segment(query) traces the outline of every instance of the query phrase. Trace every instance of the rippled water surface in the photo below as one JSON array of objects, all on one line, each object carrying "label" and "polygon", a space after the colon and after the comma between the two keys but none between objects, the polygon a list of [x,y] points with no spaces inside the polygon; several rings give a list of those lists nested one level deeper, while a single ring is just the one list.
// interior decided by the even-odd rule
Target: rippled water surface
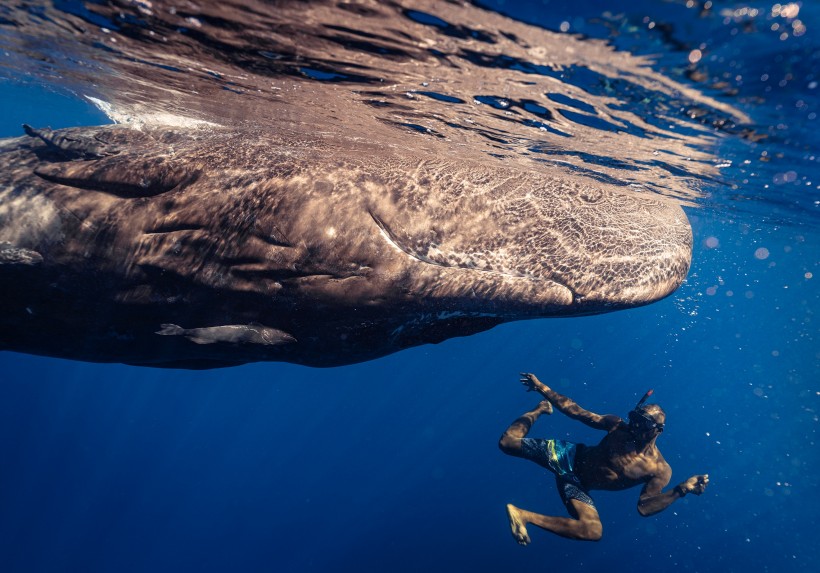
[{"label": "rippled water surface", "polygon": [[755,138],[746,116],[732,105],[651,69],[647,59],[615,51],[605,42],[537,28],[467,5],[434,3],[405,6],[395,4],[282,3],[230,2],[191,4],[132,2],[87,5],[67,2],[8,10],[5,40],[12,53],[5,65],[31,69],[32,79],[59,76],[60,84],[78,95],[96,98],[113,119],[121,122],[238,125],[292,131],[302,136],[376,140],[388,147],[518,165],[683,197],[696,195],[700,180],[711,180],[719,173],[710,150],[720,132]]},{"label": "rippled water surface", "polygon": [[[56,127],[107,122],[273,130],[301,140],[377,145],[392,153],[408,152],[542,172],[684,203],[696,236],[692,270],[680,291],[652,306],[604,316],[506,325],[480,335],[410,350],[362,365],[320,370],[280,364],[253,365],[216,372],[161,372],[115,365],[92,365],[6,353],[0,356],[0,534],[0,562],[4,571],[218,571],[467,570],[652,568],[689,571],[811,571],[818,560],[820,353],[817,335],[820,185],[818,120],[820,3],[698,1],[587,2],[349,3],[111,1],[6,2],[0,9],[0,136],[21,136],[20,123]],[[534,403],[516,382],[519,370],[530,370],[592,411],[623,415],[649,386],[668,413],[667,430],[659,443],[678,483],[691,474],[708,472],[712,483],[701,498],[688,497],[654,518],[639,518],[634,507],[639,491],[594,494],[604,525],[604,540],[590,546],[531,530],[532,546],[520,549],[510,537],[503,507],[508,502],[553,515],[564,512],[550,479],[537,466],[501,455],[495,444],[504,427]],[[532,434],[592,442],[598,435],[557,415],[537,422]]]}]

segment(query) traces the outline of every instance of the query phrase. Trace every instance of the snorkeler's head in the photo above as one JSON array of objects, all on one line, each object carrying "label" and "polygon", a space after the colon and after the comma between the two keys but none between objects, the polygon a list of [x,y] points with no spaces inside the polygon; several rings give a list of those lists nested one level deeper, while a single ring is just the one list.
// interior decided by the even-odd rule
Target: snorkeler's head
[{"label": "snorkeler's head", "polygon": [[653,394],[653,390],[649,390],[638,402],[633,410],[629,412],[628,416],[629,420],[629,428],[635,433],[648,433],[654,430],[658,433],[663,431],[665,424],[665,413],[659,405],[655,404],[645,404],[646,400]]}]

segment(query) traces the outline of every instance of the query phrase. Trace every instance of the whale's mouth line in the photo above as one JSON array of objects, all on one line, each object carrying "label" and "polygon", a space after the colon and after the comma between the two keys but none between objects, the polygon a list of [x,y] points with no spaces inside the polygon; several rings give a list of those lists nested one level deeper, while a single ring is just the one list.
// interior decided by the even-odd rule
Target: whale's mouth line
[{"label": "whale's mouth line", "polygon": [[387,224],[377,215],[371,211],[368,211],[371,217],[379,228],[381,235],[387,243],[395,249],[402,252],[409,257],[419,262],[449,269],[460,269],[497,275],[519,279],[527,279],[535,281],[539,280],[529,275],[519,275],[497,271],[457,265],[451,265],[426,257],[415,252],[404,246]]},{"label": "whale's mouth line", "polygon": [[527,281],[534,283],[552,283],[566,289],[570,294],[573,300],[577,302],[583,298],[569,286],[560,281],[553,278],[534,277],[528,274],[519,274],[479,268],[456,265],[450,265],[421,255],[406,247],[384,221],[371,210],[367,211],[379,229],[381,236],[391,247],[418,262],[448,269],[454,269],[480,273],[487,275]]},{"label": "whale's mouth line", "polygon": [[396,250],[419,262],[447,268],[452,268],[451,266],[418,254],[405,247],[398,239],[395,234],[383,220],[371,210],[367,211],[379,229],[381,235],[385,241]]}]

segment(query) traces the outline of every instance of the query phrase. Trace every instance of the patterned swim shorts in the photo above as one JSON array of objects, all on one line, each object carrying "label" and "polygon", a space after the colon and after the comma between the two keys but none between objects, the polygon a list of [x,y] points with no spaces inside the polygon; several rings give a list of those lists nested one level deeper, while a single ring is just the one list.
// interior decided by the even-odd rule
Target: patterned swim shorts
[{"label": "patterned swim shorts", "polygon": [[570,508],[569,501],[574,499],[595,509],[594,502],[589,493],[582,485],[579,478],[574,474],[574,464],[577,445],[573,443],[560,440],[533,438],[522,438],[522,451],[523,457],[532,461],[551,471],[556,477],[556,485],[565,505]]}]

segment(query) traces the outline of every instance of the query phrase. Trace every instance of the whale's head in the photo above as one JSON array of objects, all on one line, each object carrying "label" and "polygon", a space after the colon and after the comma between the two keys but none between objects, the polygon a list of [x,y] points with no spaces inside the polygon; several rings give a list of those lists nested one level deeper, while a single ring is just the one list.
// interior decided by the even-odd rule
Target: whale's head
[{"label": "whale's head", "polygon": [[322,258],[330,264],[304,283],[304,293],[336,328],[327,331],[326,341],[348,348],[342,355],[399,348],[477,332],[507,321],[548,317],[593,314],[644,305],[667,296],[679,286],[690,269],[692,231],[682,208],[673,201],[582,178],[437,160],[381,157],[378,161],[355,159],[311,177],[300,176],[302,191],[288,193],[296,199],[292,211],[304,214],[291,222],[286,234],[311,246],[315,263]]},{"label": "whale's head", "polygon": [[[514,320],[599,313],[647,304],[674,292],[689,271],[692,234],[683,210],[673,202],[554,170],[537,171],[437,159],[349,145],[333,147],[318,141],[297,144],[240,131],[157,130],[149,133],[114,127],[35,133],[38,139],[10,141],[8,158],[15,166],[4,188],[1,271],[9,275],[8,314],[0,324],[7,348],[83,359],[169,366],[208,367],[263,360],[280,360],[322,366],[360,362],[416,345],[474,333]],[[92,141],[98,151],[77,161],[60,156],[62,137],[77,147]]]}]

